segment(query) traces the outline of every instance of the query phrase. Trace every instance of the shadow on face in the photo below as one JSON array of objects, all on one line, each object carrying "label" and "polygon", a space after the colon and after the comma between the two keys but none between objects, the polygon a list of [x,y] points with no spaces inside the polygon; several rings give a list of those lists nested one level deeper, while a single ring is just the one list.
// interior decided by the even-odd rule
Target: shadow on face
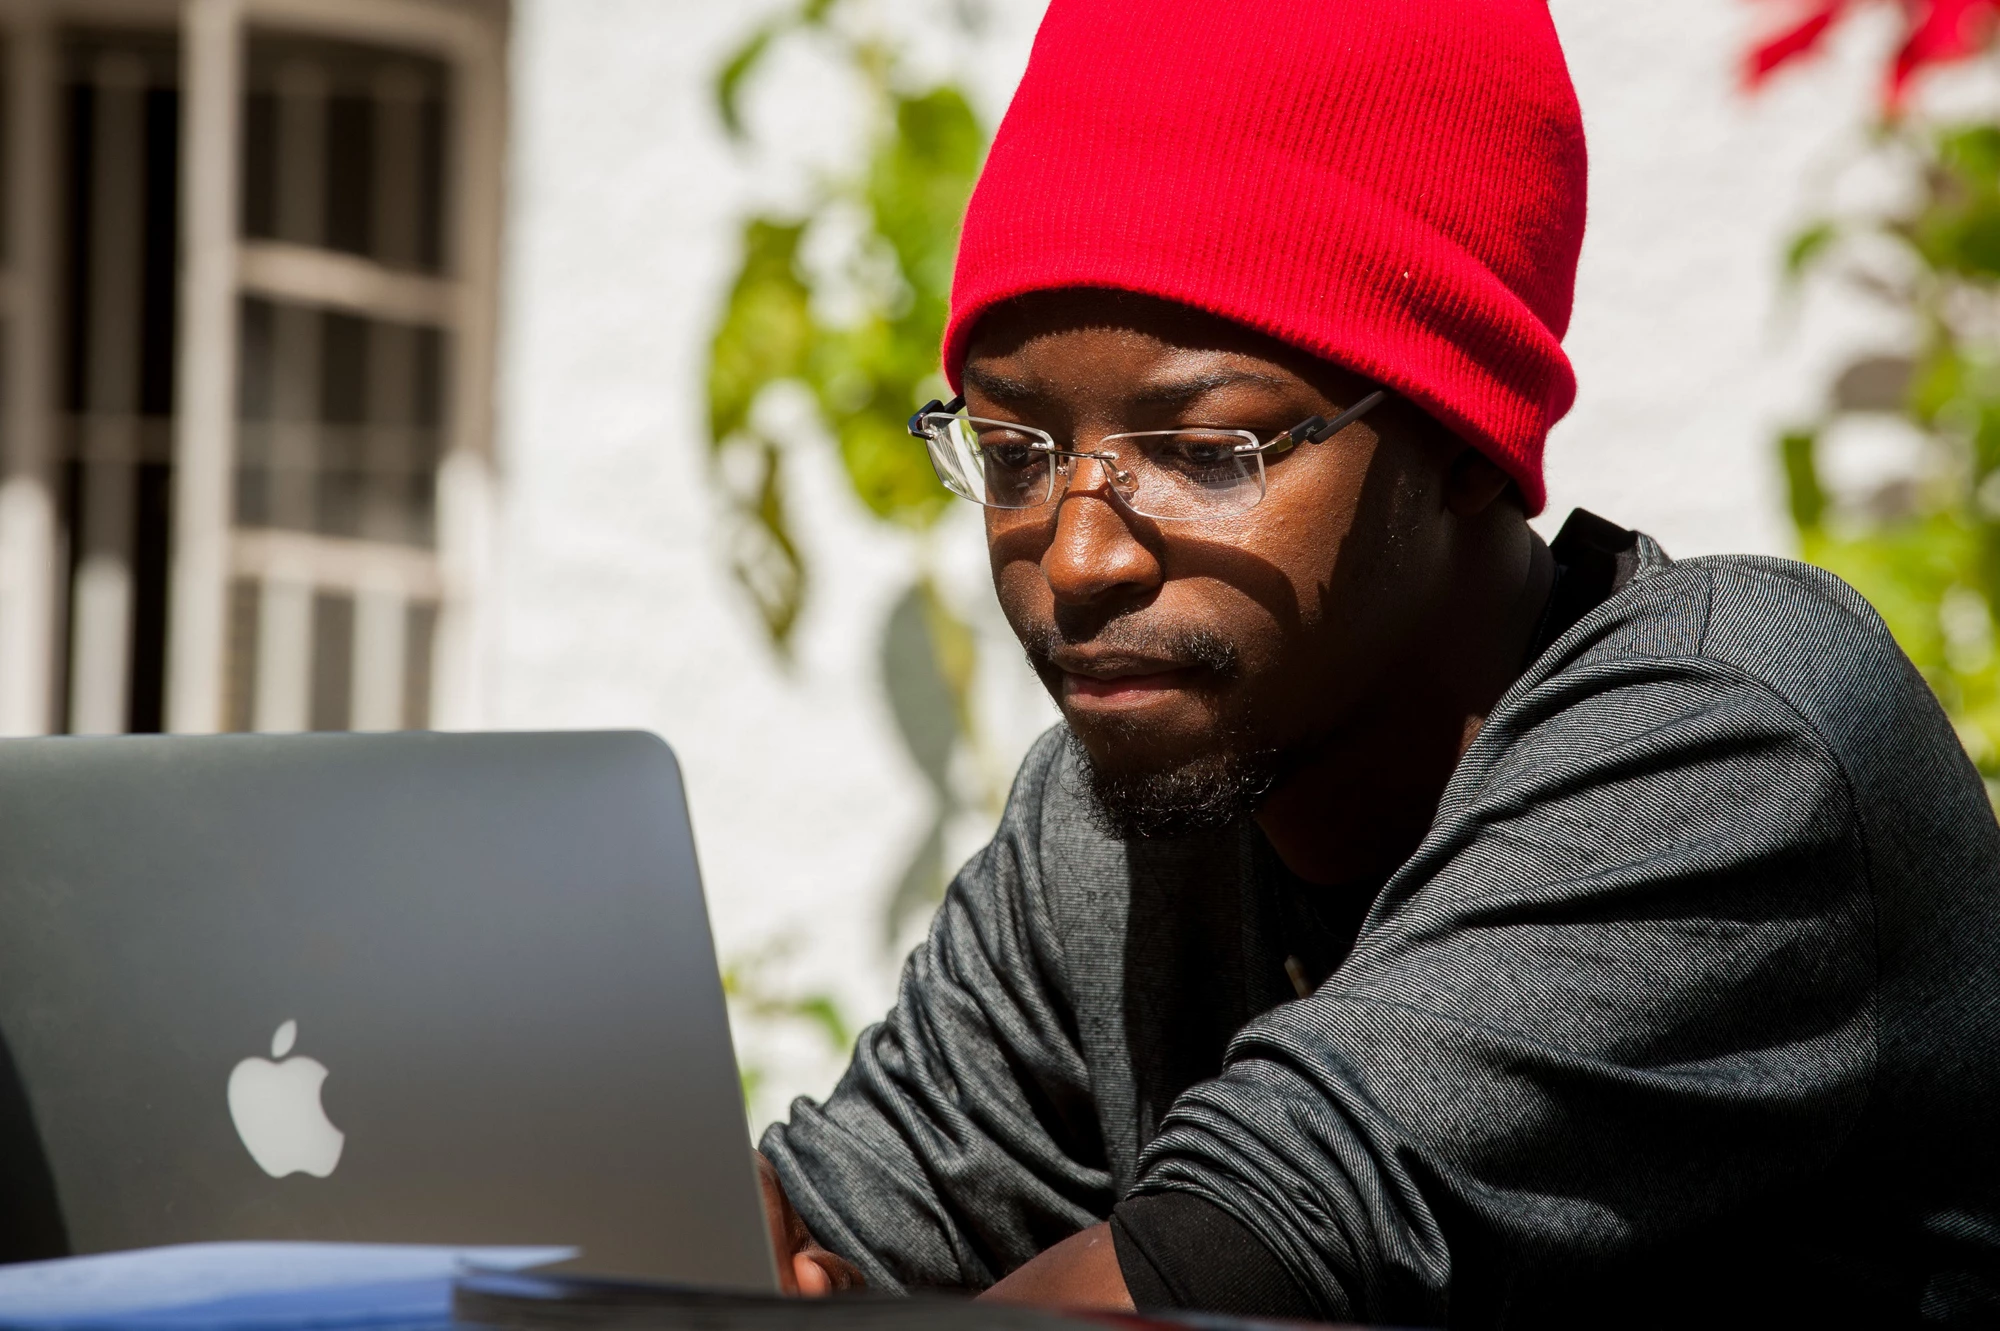
[{"label": "shadow on face", "polygon": [[[1116,492],[1108,463],[1078,459],[1050,502],[1026,510],[986,510],[991,565],[1002,607],[1098,775],[1109,781],[1174,785],[1214,806],[1194,820],[1206,824],[1246,813],[1295,756],[1312,749],[1408,684],[1449,603],[1455,515],[1445,493],[1465,446],[1412,405],[1396,398],[1322,443],[1303,445],[1266,462],[1262,499],[1245,509],[1172,519],[1141,516]],[[1043,429],[1065,449],[1096,451],[1110,434],[1207,428],[1247,430],[1264,441],[1315,415],[1331,418],[1372,390],[1367,380],[1241,326],[1164,301],[1105,290],[1066,290],[1021,298],[982,319],[963,371],[968,414]]]}]

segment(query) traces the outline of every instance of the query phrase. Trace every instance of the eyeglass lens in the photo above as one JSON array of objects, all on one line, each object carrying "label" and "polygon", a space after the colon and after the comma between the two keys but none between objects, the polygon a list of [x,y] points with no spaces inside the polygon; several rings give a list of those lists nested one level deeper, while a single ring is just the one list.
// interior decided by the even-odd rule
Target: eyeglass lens
[{"label": "eyeglass lens", "polygon": [[[1169,519],[1213,516],[1245,510],[1261,500],[1265,488],[1262,457],[1235,451],[1250,438],[1240,432],[1189,430],[1112,436],[1087,455],[1103,465],[1107,483],[1122,503],[1139,515]],[[930,454],[939,478],[952,493],[988,507],[1014,510],[1034,508],[1049,502],[1086,458],[1052,451],[1048,437],[1007,423],[932,414],[923,419]]]}]

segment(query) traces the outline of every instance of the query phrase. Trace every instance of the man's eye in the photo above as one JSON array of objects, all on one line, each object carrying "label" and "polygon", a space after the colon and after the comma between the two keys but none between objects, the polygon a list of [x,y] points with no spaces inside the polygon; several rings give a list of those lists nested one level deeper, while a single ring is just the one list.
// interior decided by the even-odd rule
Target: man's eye
[{"label": "man's eye", "polygon": [[1240,441],[1232,437],[1196,436],[1179,436],[1164,441],[1157,458],[1160,464],[1191,472],[1207,471],[1226,466],[1234,466],[1236,459],[1235,448]]},{"label": "man's eye", "polygon": [[1012,470],[1020,470],[1034,465],[1045,457],[1044,451],[1016,437],[1003,437],[982,441],[981,451],[988,462]]}]

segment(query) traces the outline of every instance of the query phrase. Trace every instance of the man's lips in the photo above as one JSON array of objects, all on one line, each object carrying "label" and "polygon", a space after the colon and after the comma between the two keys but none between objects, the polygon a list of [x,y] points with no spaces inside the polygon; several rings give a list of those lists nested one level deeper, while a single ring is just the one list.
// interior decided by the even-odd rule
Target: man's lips
[{"label": "man's lips", "polygon": [[1185,687],[1195,672],[1195,668],[1175,663],[1150,660],[1095,660],[1058,654],[1054,662],[1062,672],[1063,696],[1066,701],[1116,702],[1139,703],[1165,692]]},{"label": "man's lips", "polygon": [[1189,673],[1186,669],[1107,678],[1099,678],[1080,674],[1064,673],[1065,697],[1109,700],[1130,699],[1134,700],[1180,687],[1186,682]]}]

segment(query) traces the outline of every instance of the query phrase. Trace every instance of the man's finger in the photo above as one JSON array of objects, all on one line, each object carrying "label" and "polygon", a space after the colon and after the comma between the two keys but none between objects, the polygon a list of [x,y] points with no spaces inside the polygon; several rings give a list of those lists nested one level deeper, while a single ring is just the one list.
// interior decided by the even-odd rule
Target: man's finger
[{"label": "man's finger", "polygon": [[782,1294],[795,1295],[802,1293],[797,1275],[797,1263],[804,1259],[797,1254],[800,1246],[793,1234],[798,1222],[773,1168],[767,1159],[758,1151],[756,1161],[765,1216]]},{"label": "man's finger", "polygon": [[835,1287],[831,1273],[818,1262],[812,1254],[802,1252],[792,1256],[790,1263],[793,1287],[786,1292],[805,1297],[823,1297],[833,1292]]}]

